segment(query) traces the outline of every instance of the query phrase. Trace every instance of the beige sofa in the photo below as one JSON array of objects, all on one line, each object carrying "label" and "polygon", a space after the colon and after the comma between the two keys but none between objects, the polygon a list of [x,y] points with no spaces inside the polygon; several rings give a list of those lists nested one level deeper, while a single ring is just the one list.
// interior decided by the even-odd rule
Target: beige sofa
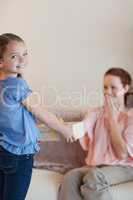
[{"label": "beige sofa", "polygon": [[[32,182],[31,183],[26,200],[57,200],[57,197],[58,189],[63,177],[63,175],[51,171],[38,169],[34,169],[33,172]],[[133,182],[130,182],[123,184],[112,187],[111,191],[113,199],[114,200],[133,200]]]},{"label": "beige sofa", "polygon": [[[50,160],[54,160],[52,156],[51,155],[51,159],[49,155],[49,161],[48,158],[46,162],[42,163],[39,167],[42,167],[42,169],[33,169],[33,175],[29,191],[26,200],[57,200],[58,189],[60,184],[61,183],[63,178],[63,174],[61,173],[52,171],[52,169],[57,171],[61,171],[60,170],[58,166],[58,163],[53,162],[54,164],[53,166],[50,162]],[[111,193],[113,198],[113,200],[133,200],[133,181],[129,182],[115,186],[114,185],[111,189]],[[70,160],[72,164],[72,167],[78,167],[75,165],[81,166],[83,161],[79,160],[80,157],[77,156],[76,158],[79,162],[75,163],[75,159],[73,163],[72,162],[73,155],[75,155],[76,149],[78,146],[78,144],[76,144],[73,152],[70,156],[63,160],[62,156],[63,156],[63,151],[62,151],[62,155],[58,158],[57,157],[58,148],[61,147],[61,151],[62,149],[62,145],[67,146],[68,144],[65,143],[63,144],[57,141],[54,145],[53,142],[48,146],[51,147],[52,145],[52,152],[54,147],[57,151],[55,154],[57,161],[58,162],[61,158],[62,163],[59,164],[59,166],[61,166],[62,171],[60,172],[64,172],[65,168],[64,166],[68,166],[68,160],[69,162]],[[44,157],[47,156],[47,152],[50,148],[45,149]],[[68,145],[68,149],[71,151],[72,146]],[[45,145],[43,146],[48,147],[46,142],[46,146]],[[78,156],[78,152],[82,152],[81,151],[77,151]],[[45,169],[47,168],[51,170],[49,170]],[[57,149],[57,144],[58,146],[58,147]],[[69,154],[65,155],[68,156],[68,155]]]},{"label": "beige sofa", "polygon": [[[56,137],[55,136],[55,132],[52,131],[54,130],[47,130],[43,129],[43,132],[48,132],[48,138],[50,134],[52,137],[52,141],[47,138],[47,134],[46,134],[43,142],[42,143],[41,150],[35,161],[39,164],[35,167],[39,166],[43,169],[33,169],[33,175],[29,191],[26,200],[57,200],[58,189],[60,184],[61,183],[64,175],[58,172],[63,172],[66,170],[84,165],[84,159],[85,155],[80,146],[77,142],[75,144],[71,144],[67,143],[60,138]],[[123,184],[117,185],[112,187],[110,191],[114,200],[133,200],[133,180],[132,182],[128,182]],[[68,121],[79,120],[83,117],[84,110],[80,111],[69,111],[61,113],[61,116]],[[128,102],[128,106],[133,106],[133,94],[131,94],[130,97],[130,101]],[[66,114],[63,113],[68,113],[66,117]],[[58,110],[57,113],[59,113]],[[50,170],[45,170],[48,169]]]}]

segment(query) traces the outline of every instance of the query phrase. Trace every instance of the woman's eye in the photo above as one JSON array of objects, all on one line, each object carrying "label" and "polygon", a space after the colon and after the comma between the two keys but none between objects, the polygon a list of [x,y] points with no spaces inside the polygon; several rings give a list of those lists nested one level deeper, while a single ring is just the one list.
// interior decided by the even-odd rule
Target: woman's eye
[{"label": "woman's eye", "polygon": [[23,54],[23,56],[27,56],[29,54],[27,52]]},{"label": "woman's eye", "polygon": [[114,86],[111,87],[113,90],[116,89]]},{"label": "woman's eye", "polygon": [[104,90],[107,90],[107,88],[108,87],[104,86]]}]

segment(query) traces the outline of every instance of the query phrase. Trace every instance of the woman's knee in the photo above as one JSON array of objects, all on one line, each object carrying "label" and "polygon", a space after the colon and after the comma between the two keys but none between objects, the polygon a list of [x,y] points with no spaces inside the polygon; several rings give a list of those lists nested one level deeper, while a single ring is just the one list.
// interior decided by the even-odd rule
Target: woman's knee
[{"label": "woman's knee", "polygon": [[91,188],[95,190],[100,190],[105,188],[108,187],[108,183],[104,175],[100,169],[95,167],[94,168],[90,168],[88,171],[88,173],[84,176],[83,181],[84,184]]},{"label": "woman's knee", "polygon": [[109,185],[105,178],[104,174],[102,172],[99,168],[97,168],[93,167],[95,168],[91,168],[87,171],[89,172],[84,176],[83,180],[83,184],[80,189],[81,189],[81,193],[84,199],[88,199],[88,196],[90,200],[98,199],[101,200],[105,199],[103,200],[109,199],[107,200],[112,200],[112,198],[109,191]]},{"label": "woman's knee", "polygon": [[66,184],[71,183],[74,184],[72,183],[77,183],[77,184],[82,182],[82,180],[85,174],[87,173],[88,169],[86,168],[78,168],[74,169],[68,172],[64,177],[64,181],[62,182],[68,183]]},{"label": "woman's knee", "polygon": [[77,180],[78,173],[80,173],[76,170],[78,169],[74,169],[70,171],[64,176],[64,182],[68,182],[67,183],[69,182],[73,182],[76,178]]}]

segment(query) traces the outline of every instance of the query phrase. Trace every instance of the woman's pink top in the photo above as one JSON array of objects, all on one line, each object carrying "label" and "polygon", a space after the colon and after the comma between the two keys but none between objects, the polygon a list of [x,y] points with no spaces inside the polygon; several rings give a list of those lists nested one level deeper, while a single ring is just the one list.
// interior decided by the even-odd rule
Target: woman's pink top
[{"label": "woman's pink top", "polygon": [[122,134],[124,140],[127,146],[128,153],[128,157],[122,160],[118,159],[115,154],[112,147],[109,136],[108,131],[105,125],[105,113],[103,107],[99,108],[94,108],[89,110],[88,113],[83,121],[85,127],[86,133],[84,137],[83,137],[79,140],[81,145],[84,150],[88,151],[88,154],[86,158],[86,163],[88,166],[109,165],[126,165],[133,166],[133,109],[131,109],[125,113],[120,113],[118,119],[118,123],[119,133]]}]

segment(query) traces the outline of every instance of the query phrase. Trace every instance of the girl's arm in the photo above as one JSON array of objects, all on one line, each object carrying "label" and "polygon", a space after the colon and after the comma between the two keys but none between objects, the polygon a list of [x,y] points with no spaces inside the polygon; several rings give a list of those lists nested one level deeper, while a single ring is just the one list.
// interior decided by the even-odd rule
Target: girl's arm
[{"label": "girl's arm", "polygon": [[[86,113],[86,115],[85,115],[83,120],[79,123],[78,129],[74,135],[76,135],[78,139],[78,135],[79,136],[79,140],[80,144],[83,149],[83,150],[88,151],[91,146],[91,145],[93,142],[94,129],[97,117],[97,112],[100,110],[97,108],[92,108],[94,109],[89,109]],[[78,131],[80,134],[76,134]],[[80,132],[81,130],[81,133]]]},{"label": "girl's arm", "polygon": [[[64,124],[60,121],[58,119],[55,115],[48,111],[42,106],[37,102],[35,102],[35,99],[33,94],[32,94],[26,98],[22,103],[27,109],[30,112],[40,121],[43,123],[47,124],[49,127],[54,129],[63,134],[67,139],[67,141],[73,142],[74,140],[72,131],[72,127]],[[35,103],[32,103],[33,102]]]},{"label": "girl's arm", "polygon": [[[119,126],[117,120],[118,113],[115,113],[114,111],[115,109],[111,103],[109,97],[105,97],[105,112],[106,114],[105,123],[108,130],[108,133],[111,141],[112,147],[116,155],[119,159],[123,159],[127,157],[128,156],[128,152],[127,149],[126,144],[119,129]],[[113,108],[114,110],[112,110]]]}]

